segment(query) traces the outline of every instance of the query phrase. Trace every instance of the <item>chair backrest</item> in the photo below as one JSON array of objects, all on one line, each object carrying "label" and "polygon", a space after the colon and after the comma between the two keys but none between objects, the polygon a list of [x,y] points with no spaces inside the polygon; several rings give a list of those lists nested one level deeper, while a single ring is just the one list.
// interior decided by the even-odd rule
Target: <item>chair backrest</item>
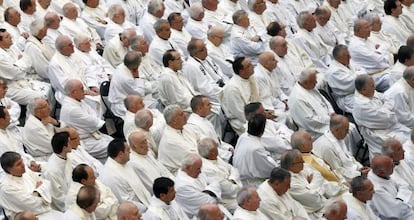
[{"label": "chair backrest", "polygon": [[335,99],[332,94],[332,90],[328,83],[324,81],[320,86],[318,89],[321,94],[330,102],[336,114],[339,114],[344,115],[344,111],[341,109],[340,109],[335,100]]}]

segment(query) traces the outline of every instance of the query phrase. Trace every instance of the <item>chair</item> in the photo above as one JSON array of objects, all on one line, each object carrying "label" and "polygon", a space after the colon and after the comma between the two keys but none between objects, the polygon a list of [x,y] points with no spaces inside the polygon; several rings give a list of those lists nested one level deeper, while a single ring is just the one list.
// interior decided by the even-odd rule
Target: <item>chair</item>
[{"label": "chair", "polygon": [[100,94],[102,102],[105,108],[104,110],[104,114],[103,114],[106,124],[106,129],[109,135],[113,137],[122,138],[124,138],[124,134],[123,129],[124,122],[123,119],[117,116],[112,112],[110,108],[110,104],[108,100],[109,89],[110,87],[110,82],[108,81],[104,81],[100,86]]}]

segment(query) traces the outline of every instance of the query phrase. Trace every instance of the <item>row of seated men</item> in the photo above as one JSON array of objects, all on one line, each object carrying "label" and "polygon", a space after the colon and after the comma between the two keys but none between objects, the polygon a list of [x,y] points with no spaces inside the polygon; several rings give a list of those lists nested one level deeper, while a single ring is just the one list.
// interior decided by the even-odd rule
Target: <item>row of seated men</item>
[{"label": "row of seated men", "polygon": [[[266,126],[266,116],[262,113],[252,114],[249,119],[247,133],[239,138],[234,154],[234,167],[220,158],[216,139],[204,138],[198,142],[196,151],[185,155],[176,173],[169,168],[161,157],[165,149],[160,145],[157,160],[147,142],[144,132],[135,131],[130,134],[127,141],[120,139],[113,139],[107,147],[108,157],[100,170],[96,170],[98,161],[94,164],[87,152],[79,154],[83,147],[75,130],[70,128],[54,134],[51,143],[54,152],[46,163],[40,167],[28,162],[27,154],[8,151],[1,155],[0,163],[4,171],[0,186],[0,203],[9,219],[24,211],[30,211],[40,219],[55,219],[61,216],[65,219],[115,219],[116,211],[122,203],[127,202],[143,215],[143,219],[191,219],[200,214],[203,206],[207,204],[217,205],[218,217],[225,216],[230,219],[279,219],[301,217],[301,219],[381,219],[412,219],[414,215],[412,207],[413,177],[414,171],[410,164],[405,161],[403,146],[397,139],[389,139],[384,143],[381,154],[372,159],[371,168],[364,167],[353,158],[343,141],[349,127],[349,121],[342,115],[333,115],[329,132],[312,143],[311,135],[304,131],[297,131],[291,135],[291,149],[284,151],[277,161],[261,142]],[[178,106],[167,106],[166,113],[175,107],[176,114],[183,114],[185,125],[185,115]],[[0,122],[8,121],[6,108],[1,108],[5,116]],[[186,152],[176,150],[175,154],[168,157],[177,157]],[[253,103],[248,108],[260,107],[259,103]],[[89,199],[81,200],[85,193]],[[167,113],[164,118],[169,122]]]}]

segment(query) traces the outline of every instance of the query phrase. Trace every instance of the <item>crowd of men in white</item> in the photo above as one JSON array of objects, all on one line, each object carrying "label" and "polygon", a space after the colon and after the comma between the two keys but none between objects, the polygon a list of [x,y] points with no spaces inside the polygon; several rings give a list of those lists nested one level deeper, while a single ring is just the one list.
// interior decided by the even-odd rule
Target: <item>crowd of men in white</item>
[{"label": "crowd of men in white", "polygon": [[[122,0],[0,0],[0,47],[0,203],[5,219],[109,219],[181,219],[228,219],[247,220],[286,219],[337,220],[414,219],[414,0]],[[364,166],[354,158],[362,141],[366,141],[369,151],[369,167]],[[123,120],[123,124],[109,122],[103,115],[107,110]],[[109,85],[108,95],[102,96],[103,84]],[[318,88],[330,94],[333,100],[328,101]],[[27,106],[27,115],[21,114],[21,106]],[[234,147],[224,141],[234,140]]]}]

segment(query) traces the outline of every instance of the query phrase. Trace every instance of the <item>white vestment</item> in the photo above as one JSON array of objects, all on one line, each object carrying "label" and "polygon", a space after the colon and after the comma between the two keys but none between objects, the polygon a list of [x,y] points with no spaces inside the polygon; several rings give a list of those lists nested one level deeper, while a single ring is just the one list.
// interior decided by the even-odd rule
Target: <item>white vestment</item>
[{"label": "white vestment", "polygon": [[411,191],[414,190],[414,171],[405,160],[406,159],[400,160],[399,163],[394,165],[394,170],[390,178],[402,185],[403,184],[407,185],[407,186]]},{"label": "white vestment", "polygon": [[84,209],[80,208],[77,204],[74,204],[66,210],[63,215],[62,218],[66,220],[96,220],[96,217],[94,212],[90,213],[88,212]]},{"label": "white vestment", "polygon": [[115,4],[119,4],[124,8],[125,12],[125,17],[127,21],[133,24],[138,26],[139,22],[143,15],[145,11],[148,1],[146,0],[142,1],[134,0],[106,0],[106,5],[108,8],[112,5]]},{"label": "white vestment", "polygon": [[411,87],[404,78],[401,78],[392,86],[385,92],[385,96],[389,99],[394,101],[395,105],[394,111],[399,122],[404,125],[411,129],[414,129],[414,88]]},{"label": "white vestment", "polygon": [[82,11],[80,16],[87,25],[92,28],[96,30],[96,31],[99,35],[101,39],[104,39],[104,35],[106,27],[108,23],[106,20],[107,18],[107,10],[102,7],[98,5],[96,8],[92,8],[85,5],[85,6]]},{"label": "white vestment", "polygon": [[158,159],[172,174],[176,174],[177,171],[181,165],[182,162],[186,155],[190,153],[194,153],[198,154],[198,151],[196,143],[194,139],[186,129],[181,130],[177,130],[167,125],[164,130],[163,134],[160,141],[158,153]]},{"label": "white vestment", "polygon": [[96,80],[98,85],[102,85],[100,84],[105,81],[109,81],[109,78],[113,73],[115,71],[111,64],[94,50],[92,49],[91,51],[87,52],[83,52],[75,49],[75,51],[86,67],[86,72],[90,72],[94,74],[96,76]]},{"label": "white vestment", "polygon": [[400,185],[392,179],[386,179],[379,177],[371,171],[368,174],[368,178],[373,182],[375,192],[372,197],[371,204],[374,211],[381,219],[414,219],[414,212],[411,206],[405,202],[407,197],[411,197],[412,191],[407,195],[407,191],[401,189],[401,185]]},{"label": "white vestment", "polygon": [[287,32],[287,37],[291,38],[295,32],[296,33],[299,29],[299,27],[297,24],[295,15],[291,13],[290,12],[287,7],[289,6],[284,3],[285,2],[279,1],[275,3],[268,1],[266,3],[266,9],[264,12],[266,15],[270,17],[272,21],[276,21],[279,22],[285,26],[286,34]]},{"label": "white vestment", "polygon": [[331,21],[329,21],[323,26],[321,26],[317,21],[317,25],[314,30],[315,34],[319,37],[319,41],[325,45],[327,46],[327,51],[329,52],[333,51],[333,48],[337,45],[341,44],[346,45],[345,38],[345,34],[341,33]]},{"label": "white vestment", "polygon": [[[187,48],[188,44],[192,38],[192,36],[188,33],[186,29],[184,29],[183,27],[181,31],[171,28],[171,35],[169,39],[169,41],[171,41],[175,43],[183,53],[184,57],[182,58],[186,61],[188,56],[189,56]],[[209,52],[210,54],[210,51]]]},{"label": "white vestment", "polygon": [[369,147],[370,158],[372,159],[374,155],[381,153],[381,146],[386,139],[393,137],[398,139],[403,144],[409,137],[410,129],[398,122],[398,119],[395,112],[394,102],[390,99],[386,98],[383,94],[375,92],[374,96],[371,98],[366,97],[355,91],[355,99],[353,115],[356,123],[357,124]]},{"label": "white vestment", "polygon": [[86,164],[92,168],[97,176],[100,174],[103,168],[103,164],[98,160],[89,154],[85,149],[82,143],[75,149],[72,149],[70,153],[68,153],[68,158],[70,158],[72,163],[72,167],[75,168],[77,165],[82,164]]},{"label": "white vestment", "polygon": [[268,220],[271,219],[265,216],[259,209],[255,211],[249,211],[244,209],[240,207],[238,207],[235,211],[233,216],[233,220],[259,220],[257,219],[264,220]]},{"label": "white vestment", "polygon": [[211,41],[207,40],[206,40],[205,44],[208,51],[209,56],[222,70],[223,74],[225,74],[228,78],[232,78],[232,77],[234,73],[232,68],[232,64],[228,61],[233,61],[233,56],[231,53],[230,48],[229,48],[224,44],[220,44],[219,46],[215,46]]},{"label": "white vestment", "polygon": [[139,72],[140,78],[144,79],[149,85],[151,89],[152,93],[152,97],[155,99],[159,99],[158,90],[158,79],[162,73],[163,71],[163,66],[156,62],[152,57],[148,55],[144,55],[139,66]]},{"label": "white vestment", "polygon": [[107,157],[107,146],[112,139],[113,138],[105,134],[100,133],[99,130],[104,124],[105,122],[97,116],[95,111],[84,101],[78,101],[74,99],[66,96],[63,102],[60,115],[62,120],[68,125],[76,129],[80,137],[84,144],[86,150],[93,156],[98,159],[103,160]]},{"label": "white vestment", "polygon": [[183,75],[181,71],[174,72],[171,68],[164,68],[164,72],[161,75],[159,79],[158,90],[161,103],[166,106],[173,104],[179,105],[184,111],[191,112],[190,107],[190,103],[193,96],[197,95],[192,86],[188,81]]},{"label": "white vestment", "polygon": [[115,68],[121,63],[122,63],[125,56],[128,51],[128,47],[125,47],[120,39],[120,37],[117,33],[113,38],[109,39],[106,39],[107,44],[106,45],[102,56]]},{"label": "white vestment", "polygon": [[136,25],[126,20],[121,24],[114,23],[112,20],[108,19],[108,23],[104,33],[104,38],[106,42],[106,44],[113,38],[121,33],[126,29],[135,29],[136,33],[138,34],[142,34],[142,33]]},{"label": "white vestment", "polygon": [[145,187],[139,177],[135,173],[132,167],[128,163],[124,164],[120,164],[111,158],[108,158],[104,166],[103,172],[100,174],[99,178],[102,182],[104,184],[109,187],[116,197],[119,203],[127,201],[132,202],[138,207],[142,214],[145,211],[150,203],[151,195]]},{"label": "white vestment", "polygon": [[147,55],[151,56],[159,65],[163,66],[162,58],[163,58],[164,53],[168,50],[173,49],[177,51],[181,54],[181,58],[184,58],[183,54],[184,54],[179,47],[175,42],[169,39],[165,40],[166,39],[161,39],[157,34],[153,39],[149,47],[148,53]]},{"label": "white vestment", "polygon": [[21,109],[19,104],[13,100],[7,97],[2,97],[4,98],[0,98],[0,105],[5,107],[8,111],[10,116],[10,124],[8,125],[16,126],[20,124],[19,119],[21,113]]},{"label": "white vestment", "polygon": [[[24,31],[22,26],[18,24],[17,26],[14,26],[10,24],[7,22],[2,22],[0,26],[5,29],[7,30],[7,31],[11,36],[13,44],[15,44],[19,50],[23,51],[25,47],[26,41],[26,39],[21,35]],[[15,8],[18,9],[19,7]]]},{"label": "white vestment", "polygon": [[78,18],[77,18],[73,20],[66,17],[63,17],[63,18],[60,23],[60,26],[64,32],[68,33],[70,37],[74,39],[77,36],[81,34],[85,35],[89,38],[92,48],[94,49],[96,48],[96,44],[100,44],[103,45],[102,41],[101,41],[100,37],[96,31],[96,30],[88,26],[82,19]]},{"label": "white vestment", "polygon": [[207,39],[208,24],[203,21],[197,21],[191,18],[189,18],[186,25],[185,24],[185,28],[190,35],[195,39],[203,40],[203,41]]},{"label": "white vestment", "polygon": [[[61,213],[52,209],[50,205],[52,200],[51,193],[51,187],[50,182],[39,177],[39,175],[30,170],[26,170],[22,177],[13,176],[7,173],[2,179],[0,185],[0,204],[5,211],[6,216],[10,219],[13,219],[16,214],[23,211],[31,211],[41,220],[55,220],[61,218]],[[40,180],[42,183],[39,187],[35,187]],[[36,191],[40,196],[33,195]]]},{"label": "white vestment", "polygon": [[24,51],[32,61],[32,65],[39,79],[43,81],[49,81],[47,73],[48,66],[51,59],[54,53],[54,50],[48,45],[43,43],[33,36],[29,36]]},{"label": "white vestment", "polygon": [[316,67],[322,70],[326,70],[327,66],[330,62],[331,61],[330,52],[327,46],[319,40],[319,38],[315,33],[315,31],[309,31],[302,28],[298,30],[298,32],[294,35],[293,39],[302,49],[306,51],[306,52],[312,60]]},{"label": "white vestment", "polygon": [[375,45],[381,45],[379,46],[385,48],[388,53],[388,64],[390,65],[394,64],[394,58],[393,54],[397,54],[400,46],[400,42],[391,35],[382,29],[379,31],[371,31],[370,36],[368,39],[372,41]]},{"label": "white vestment", "polygon": [[404,160],[409,164],[411,168],[414,168],[414,145],[410,138],[409,140],[408,140],[404,143],[403,144],[403,148],[405,152],[404,155]]},{"label": "white vestment", "polygon": [[153,27],[157,20],[161,19],[159,18],[158,18],[151,14],[147,11],[148,12],[145,12],[143,16],[139,21],[139,27],[142,32],[145,39],[148,43],[151,43],[155,35],[156,35],[154,27]]},{"label": "white vestment", "polygon": [[406,41],[410,34],[412,34],[400,17],[395,17],[391,15],[385,15],[383,19],[382,20],[382,28],[400,42],[400,46],[406,44]]},{"label": "white vestment", "polygon": [[170,201],[170,204],[167,204],[158,198],[154,197],[151,198],[151,202],[146,213],[143,216],[143,220],[187,220],[189,219],[180,206],[174,200]]},{"label": "white vestment", "polygon": [[223,29],[224,33],[223,33],[225,37],[228,37],[230,33],[232,26],[233,22],[229,21],[226,16],[226,13],[225,13],[217,8],[215,11],[214,11],[204,8],[204,13],[203,22],[209,25],[219,27]]},{"label": "white vestment", "polygon": [[25,152],[21,138],[21,134],[17,126],[10,126],[10,125],[5,129],[0,129],[0,155],[8,151],[11,151],[16,152],[20,154],[26,166],[30,166],[30,162],[34,161],[33,157],[29,154]]},{"label": "white vestment", "polygon": [[233,159],[233,163],[234,167],[238,169],[240,173],[240,177],[244,184],[250,184],[258,186],[260,184],[267,178],[268,178],[273,168],[277,167],[278,165],[275,160],[271,157],[270,153],[266,150],[261,142],[261,138],[254,136],[245,133],[239,137],[235,150]]},{"label": "white vestment", "polygon": [[55,50],[56,50],[55,44],[57,37],[61,35],[65,35],[69,36],[69,34],[64,32],[62,29],[63,28],[54,29],[48,28],[47,33],[47,35],[42,39],[42,43],[47,44],[47,45]]},{"label": "white vestment", "polygon": [[352,21],[354,18],[348,14],[346,12],[342,6],[342,4],[339,4],[338,8],[333,8],[330,4],[325,1],[324,7],[325,5],[331,12],[330,22],[343,34],[345,38],[348,42],[349,38],[353,35],[353,23]]},{"label": "white vestment", "polygon": [[52,202],[51,204],[54,209],[64,212],[68,207],[65,206],[65,197],[69,190],[71,182],[72,182],[71,178],[72,174],[72,166],[70,158],[63,159],[56,154],[52,154],[49,159],[47,163],[42,170],[44,178],[50,181],[51,185],[51,190]]},{"label": "white vestment", "polygon": [[[198,177],[196,178],[191,177],[181,170],[179,170],[175,179],[176,201],[179,204],[190,219],[196,216],[198,212],[201,205],[206,204],[216,204],[221,197],[221,191],[220,186],[218,182],[210,182],[204,174],[200,173]],[[206,190],[212,192],[216,197],[210,196],[212,195],[202,192]]]},{"label": "white vestment", "polygon": [[403,73],[407,66],[403,64],[398,61],[395,64],[385,71],[389,74],[390,81],[390,85],[392,85],[396,82],[403,77]]},{"label": "white vestment", "polygon": [[264,42],[260,40],[256,42],[250,39],[258,35],[253,26],[249,26],[248,29],[237,25],[233,25],[230,38],[231,48],[232,52],[235,57],[244,56],[249,57],[253,64],[257,63],[257,56],[265,51],[266,46]]},{"label": "white vestment", "polygon": [[414,12],[414,7],[412,4],[408,7],[407,5],[402,4],[402,13],[399,17],[399,18],[405,25],[408,29],[410,33],[413,33],[414,31],[414,18],[413,20]]},{"label": "white vestment", "polygon": [[[117,199],[110,189],[97,179],[95,187],[99,190],[100,194],[100,199],[96,209],[94,212],[96,216],[96,219],[101,220],[117,220],[116,214],[119,204]],[[66,207],[70,207],[74,204],[76,204],[76,200],[79,190],[83,185],[77,182],[72,182],[69,190],[66,196],[65,203]]]},{"label": "white vestment", "polygon": [[347,207],[347,219],[350,220],[378,220],[380,219],[376,216],[371,208],[368,203],[364,203],[349,194],[348,194],[341,197],[346,201]]},{"label": "white vestment", "polygon": [[362,175],[359,170],[363,167],[358,161],[356,161],[348,147],[346,145],[343,139],[339,140],[328,130],[325,134],[316,139],[313,144],[313,152],[324,160],[328,162],[331,167],[334,171],[340,173],[349,183],[354,177]]},{"label": "white vestment", "polygon": [[238,75],[234,75],[224,87],[222,92],[219,97],[222,109],[224,113],[230,124],[237,134],[240,135],[245,131],[244,125],[246,121],[244,114],[244,106],[249,103],[258,101],[258,85],[253,75],[248,79],[243,78]]},{"label": "white vestment", "polygon": [[257,192],[261,200],[259,210],[263,212],[269,219],[291,219],[295,217],[302,217],[308,219],[310,219],[304,207],[298,202],[292,198],[290,194],[286,192],[282,195],[278,195],[276,191],[272,188],[270,184],[267,179],[267,181],[265,181],[258,187]]},{"label": "white vestment", "polygon": [[141,155],[134,151],[131,151],[130,156],[130,160],[129,164],[141,180],[148,191],[151,192],[153,186],[154,180],[160,177],[167,177],[173,179],[175,178],[166,167],[159,161],[155,159],[153,155],[149,152],[145,155]]}]

